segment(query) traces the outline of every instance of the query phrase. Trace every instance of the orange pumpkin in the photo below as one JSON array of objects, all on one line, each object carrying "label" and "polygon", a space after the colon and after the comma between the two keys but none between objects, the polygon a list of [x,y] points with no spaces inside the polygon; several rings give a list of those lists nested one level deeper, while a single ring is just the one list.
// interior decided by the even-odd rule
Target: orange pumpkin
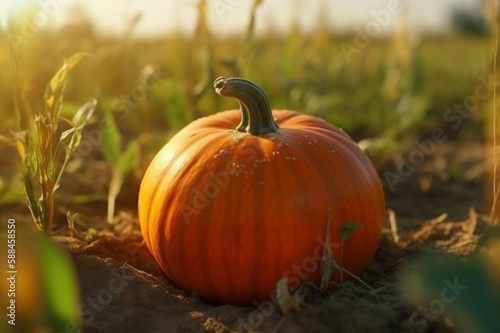
[{"label": "orange pumpkin", "polygon": [[[236,98],[240,103],[241,110],[227,111],[196,120],[177,133],[161,150],[152,161],[143,178],[139,196],[139,218],[145,242],[168,277],[176,284],[210,302],[247,305],[275,297],[276,282],[287,275],[291,289],[297,288],[302,281],[310,280],[319,285],[321,277],[321,261],[327,228],[328,212],[331,208],[329,244],[336,260],[340,262],[340,227],[349,222],[356,222],[362,225],[343,245],[343,267],[354,274],[360,273],[373,255],[380,239],[384,215],[384,196],[381,182],[371,162],[351,138],[340,129],[318,118],[286,110],[272,112],[265,92],[250,81],[239,78],[218,78],[213,86],[220,95]],[[331,281],[339,281],[339,274],[334,274]]]}]

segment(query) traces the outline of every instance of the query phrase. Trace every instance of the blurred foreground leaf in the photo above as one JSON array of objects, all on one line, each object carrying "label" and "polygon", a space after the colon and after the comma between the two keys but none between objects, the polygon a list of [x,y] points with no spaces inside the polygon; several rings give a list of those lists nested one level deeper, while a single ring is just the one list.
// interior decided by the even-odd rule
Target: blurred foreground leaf
[{"label": "blurred foreground leaf", "polygon": [[481,247],[465,260],[457,256],[445,253],[421,258],[410,265],[402,274],[401,283],[403,291],[408,298],[418,305],[421,313],[415,312],[409,319],[409,323],[418,331],[423,331],[439,316],[451,316],[458,332],[469,333],[491,333],[498,332],[498,317],[500,313],[500,239],[497,229],[486,235],[488,242],[486,247]]},{"label": "blurred foreground leaf", "polygon": [[76,274],[70,260],[66,254],[53,243],[44,234],[36,233],[36,245],[39,251],[40,259],[42,263],[42,286],[44,293],[48,319],[51,327],[60,331],[65,331],[69,325],[72,326],[80,322],[78,288],[76,278]]},{"label": "blurred foreground leaf", "polygon": [[[8,277],[15,278],[15,296],[9,297],[7,293],[1,293],[0,298],[3,304],[11,304],[11,298],[15,300],[15,311],[8,311],[14,314],[5,318],[0,325],[1,332],[11,333],[50,332],[77,332],[81,321],[79,310],[79,291],[74,267],[69,256],[43,233],[38,231],[29,233],[19,222],[15,222],[15,245],[16,255],[15,266],[7,268],[7,260],[0,262],[0,268],[5,272],[13,270],[17,273],[9,273]],[[8,290],[10,286],[10,281],[3,278],[0,282],[3,290]],[[2,252],[7,253],[6,242],[2,242]],[[6,320],[14,320],[15,325],[8,324]],[[2,229],[2,233],[7,231]]]}]

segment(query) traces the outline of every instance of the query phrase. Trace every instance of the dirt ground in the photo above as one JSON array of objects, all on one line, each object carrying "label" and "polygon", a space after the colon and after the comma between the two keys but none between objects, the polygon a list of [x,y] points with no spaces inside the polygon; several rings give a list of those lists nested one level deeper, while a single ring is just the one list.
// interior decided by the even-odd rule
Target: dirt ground
[{"label": "dirt ground", "polygon": [[[387,210],[386,232],[372,261],[360,277],[375,290],[369,290],[358,282],[347,282],[327,293],[311,288],[304,288],[305,301],[299,309],[284,314],[275,303],[266,302],[257,307],[213,306],[177,288],[168,280],[143,244],[138,222],[134,198],[121,198],[115,223],[112,228],[104,224],[105,204],[93,204],[82,211],[81,203],[75,210],[81,212],[79,216],[99,232],[89,240],[84,230],[74,233],[71,239],[68,227],[58,227],[53,238],[69,250],[76,266],[80,286],[84,324],[83,332],[241,332],[443,332],[455,332],[448,318],[438,318],[427,322],[425,327],[412,325],[410,318],[418,309],[404,298],[399,285],[399,277],[406,264],[420,255],[443,250],[461,255],[469,253],[473,249],[487,221],[487,210],[484,198],[485,188],[484,147],[478,143],[454,143],[440,145],[429,159],[397,183],[391,182],[390,174],[395,172],[395,163],[387,160],[376,163],[385,187]],[[393,224],[391,233],[390,220]]]}]

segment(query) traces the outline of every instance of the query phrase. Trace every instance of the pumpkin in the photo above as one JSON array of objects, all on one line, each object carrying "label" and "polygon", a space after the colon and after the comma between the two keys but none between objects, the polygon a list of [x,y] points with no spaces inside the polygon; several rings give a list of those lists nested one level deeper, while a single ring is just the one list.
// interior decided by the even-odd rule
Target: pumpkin
[{"label": "pumpkin", "polygon": [[[208,302],[248,305],[275,297],[276,282],[287,276],[290,289],[294,290],[303,282],[309,280],[319,285],[321,278],[321,261],[329,225],[329,245],[337,262],[352,274],[359,274],[373,256],[381,235],[385,209],[383,191],[380,179],[370,160],[351,138],[340,129],[318,118],[287,110],[272,110],[265,92],[252,82],[241,78],[220,78],[214,82],[217,94],[238,99],[241,110],[230,110],[195,120],[176,134],[156,155],[145,172],[139,192],[139,220],[144,240],[150,251],[170,280],[185,290],[196,293]],[[342,245],[342,261],[340,257],[341,240],[340,229],[350,221],[362,225]],[[339,274],[335,273],[330,281],[339,282]]]}]

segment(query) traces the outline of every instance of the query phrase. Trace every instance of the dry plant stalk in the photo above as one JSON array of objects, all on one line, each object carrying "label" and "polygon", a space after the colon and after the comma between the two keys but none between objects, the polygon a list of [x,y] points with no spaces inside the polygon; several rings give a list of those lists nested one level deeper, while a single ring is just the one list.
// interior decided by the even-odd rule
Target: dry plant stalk
[{"label": "dry plant stalk", "polygon": [[496,94],[497,90],[498,74],[497,66],[498,56],[498,49],[500,21],[500,1],[496,0],[485,1],[485,14],[489,20],[493,30],[492,35],[492,58],[490,66],[491,78],[491,84],[493,88],[493,95],[491,101],[491,112],[486,113],[490,121],[485,121],[487,127],[492,123],[492,128],[486,128],[487,138],[487,173],[489,186],[487,186],[487,196],[488,204],[491,208],[490,219],[491,223],[498,223],[499,219],[498,213],[500,210],[498,198],[500,189],[498,177],[498,149],[497,136],[499,135],[498,128],[499,119],[497,115],[497,98]]},{"label": "dry plant stalk", "polygon": [[[85,54],[79,53],[65,60],[63,66],[59,69],[46,86],[44,101],[45,109],[43,113],[34,115],[26,110],[21,110],[21,105],[25,105],[16,90],[20,87],[15,84],[16,114],[19,120],[20,127],[11,141],[16,147],[19,154],[19,167],[24,179],[26,203],[30,210],[34,221],[38,228],[50,235],[54,217],[54,194],[60,185],[62,174],[71,155],[77,148],[81,141],[83,129],[94,112],[97,103],[94,98],[82,105],[71,120],[65,120],[71,127],[67,130],[63,131],[57,140],[59,122],[63,119],[60,115],[68,72],[87,57]],[[18,83],[16,54],[11,51],[11,64],[14,82]]]}]

